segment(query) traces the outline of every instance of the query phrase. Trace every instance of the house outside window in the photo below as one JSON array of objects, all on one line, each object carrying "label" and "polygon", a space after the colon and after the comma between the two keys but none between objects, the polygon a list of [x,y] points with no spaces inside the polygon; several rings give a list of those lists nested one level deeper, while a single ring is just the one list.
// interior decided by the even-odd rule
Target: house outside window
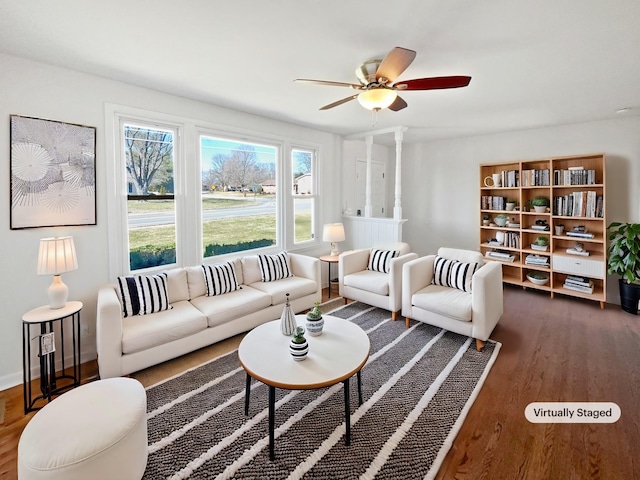
[{"label": "house outside window", "polygon": [[316,192],[317,188],[315,182],[315,151],[310,149],[292,148],[291,153],[292,189],[293,203],[294,243],[298,244],[313,241],[315,237]]}]

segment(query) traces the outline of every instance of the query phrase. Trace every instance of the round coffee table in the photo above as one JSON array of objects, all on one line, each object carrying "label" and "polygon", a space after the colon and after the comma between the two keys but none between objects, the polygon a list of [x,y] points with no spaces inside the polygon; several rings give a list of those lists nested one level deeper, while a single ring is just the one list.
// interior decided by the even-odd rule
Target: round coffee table
[{"label": "round coffee table", "polygon": [[[270,459],[274,460],[275,388],[291,390],[316,389],[333,385],[342,382],[344,387],[346,435],[345,444],[350,445],[350,409],[349,380],[353,375],[357,375],[359,401],[362,405],[361,382],[360,371],[369,357],[370,343],[367,334],[357,325],[346,320],[328,315],[322,315],[325,321],[322,336],[306,336],[309,346],[309,353],[305,361],[294,361],[288,349],[291,338],[280,333],[280,320],[269,322],[254,328],[241,341],[238,351],[239,360],[247,374],[245,404],[245,415],[248,415],[251,377],[269,386],[269,445]],[[296,315],[297,324],[302,327],[305,323],[305,315]]]}]

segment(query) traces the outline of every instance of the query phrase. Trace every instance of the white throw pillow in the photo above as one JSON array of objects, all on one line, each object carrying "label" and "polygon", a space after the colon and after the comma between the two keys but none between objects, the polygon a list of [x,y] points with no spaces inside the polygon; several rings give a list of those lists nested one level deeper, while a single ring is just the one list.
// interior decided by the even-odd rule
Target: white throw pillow
[{"label": "white throw pillow", "polygon": [[468,293],[471,293],[472,277],[475,272],[479,268],[478,263],[468,263],[447,259],[443,257],[437,256],[434,263],[434,271],[433,284],[458,289]]},{"label": "white throw pillow", "polygon": [[400,252],[396,250],[386,250],[372,249],[369,258],[368,269],[374,271],[385,273],[389,273],[390,269],[390,263],[392,258],[398,257]]},{"label": "white throw pillow", "polygon": [[212,296],[219,295],[238,290],[238,284],[234,264],[231,262],[227,262],[215,265],[202,265],[206,287],[206,296]]}]

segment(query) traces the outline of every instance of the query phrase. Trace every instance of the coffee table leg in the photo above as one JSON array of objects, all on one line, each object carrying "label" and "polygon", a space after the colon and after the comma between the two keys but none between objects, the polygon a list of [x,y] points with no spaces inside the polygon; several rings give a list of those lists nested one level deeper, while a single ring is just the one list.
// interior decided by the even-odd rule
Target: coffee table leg
[{"label": "coffee table leg", "polygon": [[245,400],[245,416],[249,415],[248,414],[250,398],[250,394],[251,378],[249,374],[247,372],[246,377]]},{"label": "coffee table leg", "polygon": [[361,385],[362,387],[361,380],[361,374],[359,370],[357,373],[357,381],[358,393],[359,405],[362,405],[363,402],[362,397],[362,392]]},{"label": "coffee table leg", "polygon": [[350,444],[350,435],[351,431],[350,418],[350,405],[349,382],[349,378],[343,381],[344,388],[345,406],[345,415],[346,433],[346,437],[345,442],[348,447]]},{"label": "coffee table leg", "polygon": [[274,439],[275,407],[275,387],[269,385],[269,448],[270,460],[275,460],[274,447]]}]

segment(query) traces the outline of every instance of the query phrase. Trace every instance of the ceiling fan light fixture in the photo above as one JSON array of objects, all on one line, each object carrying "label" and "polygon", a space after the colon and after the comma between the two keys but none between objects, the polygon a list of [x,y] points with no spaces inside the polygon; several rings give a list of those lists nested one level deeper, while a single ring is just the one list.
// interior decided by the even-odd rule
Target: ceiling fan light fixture
[{"label": "ceiling fan light fixture", "polygon": [[389,107],[394,102],[397,97],[397,93],[393,90],[386,88],[374,88],[376,89],[364,90],[358,96],[358,102],[365,108],[371,110],[378,110]]}]

